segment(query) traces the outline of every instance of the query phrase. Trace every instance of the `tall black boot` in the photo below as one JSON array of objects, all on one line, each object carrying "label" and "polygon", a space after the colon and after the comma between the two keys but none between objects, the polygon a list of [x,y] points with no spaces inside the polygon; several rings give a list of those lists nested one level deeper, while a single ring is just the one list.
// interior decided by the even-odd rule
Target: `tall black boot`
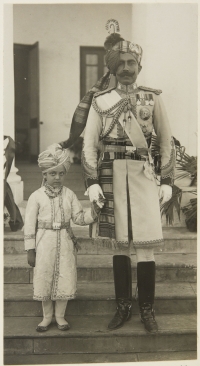
[{"label": "tall black boot", "polygon": [[148,332],[155,333],[159,330],[155,318],[155,312],[153,308],[155,293],[155,261],[149,262],[139,262],[137,265],[137,277],[138,293],[138,297],[140,310],[140,314],[141,320],[144,324],[145,328]]},{"label": "tall black boot", "polygon": [[123,326],[124,322],[130,319],[132,314],[131,310],[132,306],[132,278],[131,265],[131,261],[129,257],[124,255],[114,255],[113,258],[113,265],[114,279],[115,291],[117,306],[116,312],[113,318],[109,324],[107,329],[113,330],[119,328]]}]

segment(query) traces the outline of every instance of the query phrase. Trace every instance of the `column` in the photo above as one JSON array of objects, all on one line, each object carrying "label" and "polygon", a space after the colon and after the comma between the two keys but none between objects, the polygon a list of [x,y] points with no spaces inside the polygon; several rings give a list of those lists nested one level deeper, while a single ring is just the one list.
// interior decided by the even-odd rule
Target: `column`
[{"label": "column", "polygon": [[[3,134],[11,137],[15,140],[14,103],[14,73],[13,50],[13,4],[4,4],[4,53],[4,58],[3,65],[4,63],[3,80],[4,87],[3,92],[3,119],[4,129]],[[15,166],[15,160],[13,162],[10,173],[7,180],[12,190],[16,205],[23,201],[23,183],[21,179],[20,175],[17,174],[18,170]]]}]

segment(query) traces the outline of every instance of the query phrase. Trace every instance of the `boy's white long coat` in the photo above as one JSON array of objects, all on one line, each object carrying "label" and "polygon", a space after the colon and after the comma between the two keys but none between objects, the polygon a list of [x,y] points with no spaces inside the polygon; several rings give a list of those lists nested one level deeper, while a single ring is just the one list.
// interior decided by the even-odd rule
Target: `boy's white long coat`
[{"label": "boy's white long coat", "polygon": [[[36,230],[37,221],[42,222],[51,223],[52,221],[61,222],[61,211],[59,203],[59,197],[53,198],[53,207],[51,204],[50,199],[45,192],[45,188],[41,187],[31,195],[28,201],[26,211],[24,231],[25,237],[25,250],[36,248],[36,264],[34,268],[33,288],[34,292],[33,298],[40,301],[44,301],[49,299],[54,300],[62,300],[74,298],[76,293],[77,278],[76,261],[76,249],[72,240],[66,229],[57,230],[41,229]],[[94,221],[90,208],[83,212],[82,207],[75,194],[70,189],[63,187],[61,199],[63,208],[65,222],[69,224],[71,219],[76,225],[88,225]],[[54,206],[54,212],[51,211]]]}]

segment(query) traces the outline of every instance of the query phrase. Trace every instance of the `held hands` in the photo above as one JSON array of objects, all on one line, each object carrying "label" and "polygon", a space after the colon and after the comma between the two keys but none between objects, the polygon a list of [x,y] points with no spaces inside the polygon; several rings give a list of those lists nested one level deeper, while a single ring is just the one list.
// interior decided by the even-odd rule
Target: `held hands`
[{"label": "held hands", "polygon": [[172,187],[168,185],[163,184],[163,185],[160,186],[159,194],[159,198],[160,202],[162,205],[166,202],[170,200],[172,196]]},{"label": "held hands", "polygon": [[101,208],[103,207],[105,200],[105,196],[104,198],[103,192],[101,188],[98,184],[92,184],[88,189],[88,191],[90,202],[94,202],[95,201],[97,205]]},{"label": "held hands", "polygon": [[28,263],[31,267],[35,267],[35,262],[36,254],[35,249],[30,249],[29,251],[28,249],[27,257]]},{"label": "held hands", "polygon": [[101,210],[101,209],[103,206],[102,207],[98,206],[100,205],[97,203],[101,203],[104,205],[104,204],[106,200],[102,195],[99,195],[99,197],[98,202],[94,200],[92,203],[93,208],[97,216],[100,212]]}]

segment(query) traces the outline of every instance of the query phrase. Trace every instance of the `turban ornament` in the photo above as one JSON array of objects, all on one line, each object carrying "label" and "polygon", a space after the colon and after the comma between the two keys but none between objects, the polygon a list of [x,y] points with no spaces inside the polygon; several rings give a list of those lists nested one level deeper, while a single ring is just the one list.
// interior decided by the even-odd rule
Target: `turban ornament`
[{"label": "turban ornament", "polygon": [[71,164],[70,159],[70,151],[67,149],[63,149],[60,145],[55,143],[55,144],[50,145],[47,149],[40,154],[38,158],[38,165],[41,169],[43,173],[49,172],[56,169],[61,166],[63,165],[66,171],[66,173],[69,169]]},{"label": "turban ornament", "polygon": [[113,19],[109,19],[106,24],[106,28],[109,34],[110,34],[106,39],[104,45],[105,50],[107,51],[106,54],[105,58],[106,64],[111,73],[115,75],[118,65],[118,63],[120,59],[120,53],[128,53],[132,55],[137,61],[139,65],[140,65],[142,57],[142,52],[143,54],[142,48],[137,44],[131,43],[133,42],[126,41],[122,38],[118,32],[120,31],[119,25],[118,21],[117,21]]}]

